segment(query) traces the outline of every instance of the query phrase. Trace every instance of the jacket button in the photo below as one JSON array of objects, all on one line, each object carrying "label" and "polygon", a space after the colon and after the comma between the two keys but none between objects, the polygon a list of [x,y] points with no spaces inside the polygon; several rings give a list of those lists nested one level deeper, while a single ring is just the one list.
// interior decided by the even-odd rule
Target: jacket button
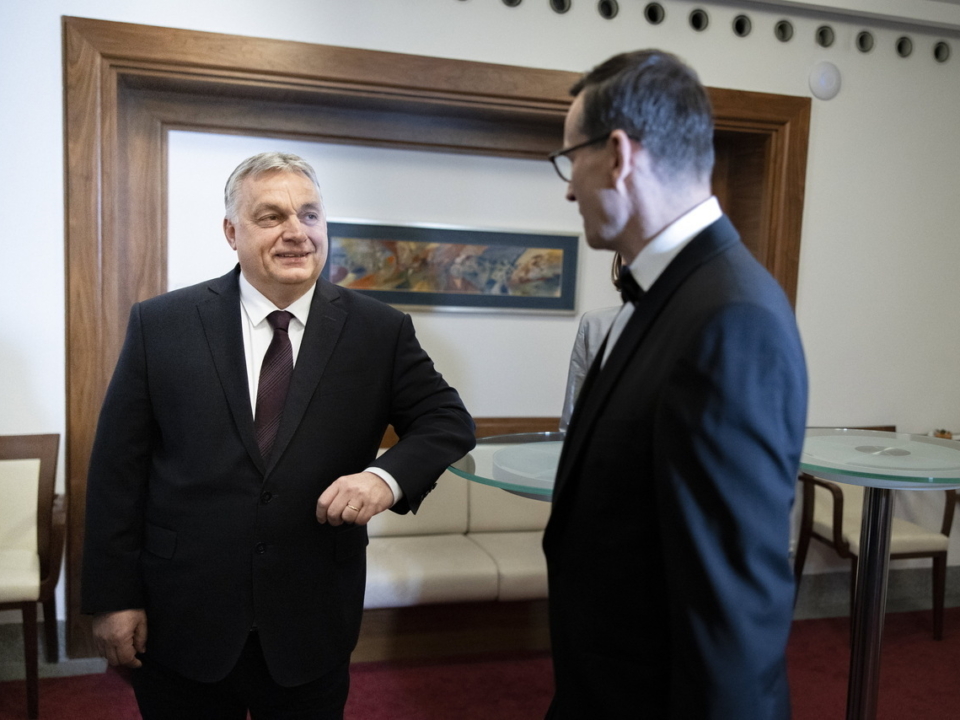
[{"label": "jacket button", "polygon": [[265,491],[261,494],[260,499],[262,504],[267,504],[272,500],[272,495],[269,491]]},{"label": "jacket button", "polygon": [[255,547],[255,550],[257,554],[263,554],[265,553],[267,548],[266,544],[261,542],[262,543],[258,543]]}]

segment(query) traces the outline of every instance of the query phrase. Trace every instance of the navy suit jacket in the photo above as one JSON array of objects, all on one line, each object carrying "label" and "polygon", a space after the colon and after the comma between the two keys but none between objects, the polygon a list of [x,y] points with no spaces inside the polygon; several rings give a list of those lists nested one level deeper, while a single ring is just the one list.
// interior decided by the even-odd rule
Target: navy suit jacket
[{"label": "navy suit jacket", "polygon": [[252,627],[257,627],[269,670],[276,681],[289,687],[307,682],[347,660],[358,638],[365,582],[365,526],[319,524],[314,514],[318,497],[337,477],[362,471],[374,461],[386,426],[392,424],[401,440],[375,462],[396,478],[405,496],[393,510],[414,513],[445,467],[474,447],[473,424],[456,393],[444,381],[416,340],[409,316],[369,298],[320,280],[312,303],[271,459],[265,463],[256,444],[242,339],[237,268],[221,278],[153,298],[133,306],[125,342],[101,412],[89,471],[82,593],[85,613],[146,608],[148,626],[147,655],[187,677],[206,682],[222,679],[234,665]]},{"label": "navy suit jacket", "polygon": [[587,377],[563,449],[544,547],[548,563],[551,629],[557,689],[549,718],[655,718],[771,720],[790,717],[785,652],[792,614],[794,585],[788,560],[789,520],[806,417],[807,381],[802,350],[792,310],[778,285],[742,244],[725,216],[704,230],[683,249],[643,297],[601,371],[598,358]]}]

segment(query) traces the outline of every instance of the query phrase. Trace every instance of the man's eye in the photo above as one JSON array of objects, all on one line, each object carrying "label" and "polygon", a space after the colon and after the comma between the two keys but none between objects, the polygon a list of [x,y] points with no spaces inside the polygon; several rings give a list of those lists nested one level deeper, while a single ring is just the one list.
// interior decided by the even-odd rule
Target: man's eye
[{"label": "man's eye", "polygon": [[273,214],[270,214],[262,216],[257,220],[261,224],[271,224],[276,223],[279,219],[277,215]]},{"label": "man's eye", "polygon": [[304,221],[314,223],[318,221],[320,217],[319,213],[315,213],[311,212],[304,215]]}]

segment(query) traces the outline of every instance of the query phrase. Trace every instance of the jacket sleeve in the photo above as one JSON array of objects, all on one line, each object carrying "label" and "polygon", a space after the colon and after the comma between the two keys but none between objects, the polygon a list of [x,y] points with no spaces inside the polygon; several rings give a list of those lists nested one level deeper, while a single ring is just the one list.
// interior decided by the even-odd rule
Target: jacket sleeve
[{"label": "jacket sleeve", "polygon": [[394,475],[403,492],[403,498],[392,508],[398,512],[416,511],[424,497],[433,488],[446,467],[472,450],[475,444],[475,427],[456,390],[447,384],[417,340],[410,317],[406,314],[402,321],[395,349],[389,419],[400,441],[378,458],[375,465]]},{"label": "jacket sleeve", "polygon": [[157,432],[146,382],[146,367],[139,304],[131,309],[126,338],[100,413],[88,474],[82,576],[82,609],[85,614],[144,607],[145,603],[138,567],[143,532],[144,504],[153,445]]},{"label": "jacket sleeve", "polygon": [[759,306],[746,303],[729,306],[712,319],[669,379],[660,408],[654,478],[659,506],[670,608],[672,676],[697,692],[675,692],[671,717],[717,719],[739,717],[769,718],[786,717],[789,709],[765,707],[788,696],[785,688],[773,687],[785,681],[785,650],[792,612],[794,588],[789,561],[789,521],[806,418],[807,386],[803,355],[793,321]]}]

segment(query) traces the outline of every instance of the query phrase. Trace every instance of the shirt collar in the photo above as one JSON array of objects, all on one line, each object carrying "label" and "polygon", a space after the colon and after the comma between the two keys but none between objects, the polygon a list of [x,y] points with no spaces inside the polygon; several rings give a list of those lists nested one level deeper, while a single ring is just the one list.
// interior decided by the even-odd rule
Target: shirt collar
[{"label": "shirt collar", "polygon": [[[241,271],[239,278],[240,301],[252,325],[256,326],[265,321],[266,317],[272,312],[280,309],[251,284]],[[307,292],[287,307],[283,309],[291,313],[295,319],[305,326],[316,287],[316,283],[309,288]]]},{"label": "shirt collar", "polygon": [[642,289],[647,292],[670,263],[689,242],[706,227],[722,217],[722,211],[716,196],[711,197],[695,207],[666,227],[651,240],[640,252],[629,267],[633,275]]}]

